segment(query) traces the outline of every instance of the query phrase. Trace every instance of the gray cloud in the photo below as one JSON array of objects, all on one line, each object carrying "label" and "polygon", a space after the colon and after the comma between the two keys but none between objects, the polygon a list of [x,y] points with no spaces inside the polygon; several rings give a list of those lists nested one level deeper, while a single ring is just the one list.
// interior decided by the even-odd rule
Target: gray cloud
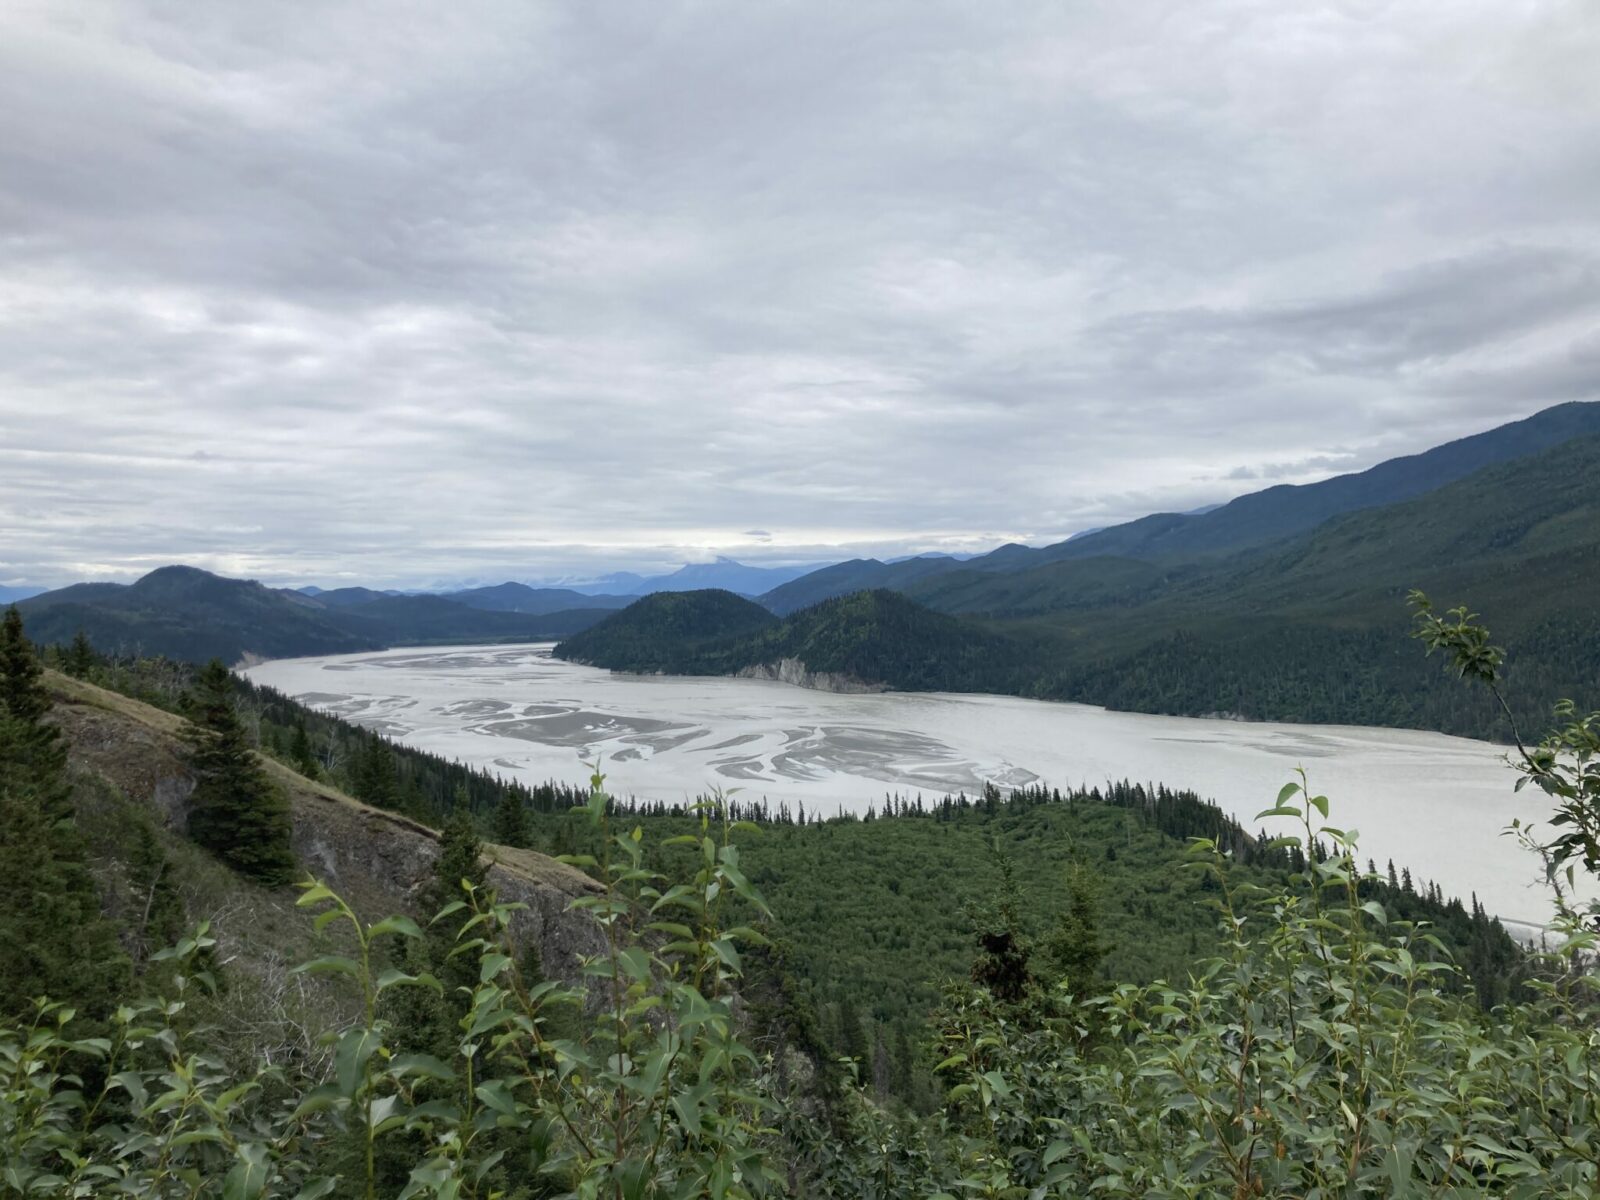
[{"label": "gray cloud", "polygon": [[1301,481],[1413,451],[1568,399],[1600,397],[1600,24],[1587,0],[1554,0],[1535,9],[1376,0],[1293,7],[1241,0],[1148,6],[891,2],[837,8],[682,4],[358,3],[251,5],[25,0],[0,14],[0,582],[125,577],[175,558],[270,579],[411,583],[657,569],[723,552],[762,561],[980,548],[1226,499],[1248,480]]}]

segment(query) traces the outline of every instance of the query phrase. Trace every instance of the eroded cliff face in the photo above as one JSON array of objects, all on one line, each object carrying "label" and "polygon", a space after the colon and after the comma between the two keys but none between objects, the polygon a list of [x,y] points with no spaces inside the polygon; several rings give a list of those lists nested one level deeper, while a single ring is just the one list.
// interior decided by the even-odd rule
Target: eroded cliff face
[{"label": "eroded cliff face", "polygon": [[875,693],[889,690],[887,684],[867,682],[845,674],[811,671],[804,662],[796,658],[783,658],[776,662],[741,668],[735,677],[770,680],[821,691],[845,694]]},{"label": "eroded cliff face", "polygon": [[[186,905],[190,919],[211,921],[223,952],[251,962],[263,973],[312,943],[310,915],[293,908],[297,892],[285,888],[271,893],[236,878],[182,839],[195,782],[184,763],[183,722],[174,715],[76,680],[51,674],[48,681],[56,701],[54,716],[67,738],[70,765],[79,784],[79,823],[95,852],[109,907],[116,910],[125,902],[125,870],[130,847],[125,828],[142,812],[165,834],[170,851],[192,863]],[[269,758],[266,768],[291,801],[294,849],[303,869],[338,892],[368,922],[402,911],[423,919],[432,915],[416,911],[418,894],[430,878],[439,849],[438,833],[406,817],[367,806],[325,784],[306,779]],[[488,845],[484,855],[491,863],[487,882],[502,900],[528,906],[513,917],[512,932],[519,945],[536,940],[547,975],[576,980],[580,956],[602,951],[605,943],[596,924],[584,913],[567,911],[572,899],[600,891],[599,884],[581,872],[533,851]]]}]

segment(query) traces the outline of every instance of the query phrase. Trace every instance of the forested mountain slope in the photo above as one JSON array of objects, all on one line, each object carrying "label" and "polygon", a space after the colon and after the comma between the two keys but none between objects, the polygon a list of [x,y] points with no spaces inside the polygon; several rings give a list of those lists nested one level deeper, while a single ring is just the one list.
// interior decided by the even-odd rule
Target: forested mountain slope
[{"label": "forested mountain slope", "polygon": [[779,615],[848,591],[884,587],[923,597],[938,594],[945,576],[974,573],[1004,574],[1036,569],[1055,562],[1103,557],[1143,560],[1169,567],[1272,544],[1307,531],[1340,514],[1388,505],[1426,493],[1492,465],[1538,454],[1578,437],[1600,434],[1600,402],[1572,402],[1549,408],[1528,418],[1353,473],[1306,485],[1279,485],[1195,514],[1159,513],[1040,548],[1011,544],[963,563],[946,560],[924,560],[890,565],[871,560],[858,560],[804,576],[761,597]]},{"label": "forested mountain slope", "polygon": [[[315,934],[288,889],[263,887],[232,871],[184,835],[196,789],[184,718],[79,679],[49,671],[42,681],[52,701],[49,720],[65,736],[70,804],[103,905],[129,958],[107,967],[145,973],[151,955],[204,921],[217,944],[213,958],[227,994],[220,1005],[201,1004],[216,1033],[235,1053],[315,1054],[314,1031],[352,1019],[360,1008],[350,991],[311,978],[298,987],[286,973],[288,965],[339,945]],[[369,920],[413,908],[418,888],[431,874],[440,843],[437,832],[405,815],[365,805],[326,781],[306,778],[278,759],[263,758],[268,778],[289,803],[293,846],[301,867],[332,883]],[[569,901],[594,889],[583,874],[526,849],[492,846],[488,878],[504,897],[530,905],[517,935],[537,941],[550,970],[577,975],[577,954],[595,949],[598,935],[586,917],[566,912]]]},{"label": "forested mountain slope", "polygon": [[[694,645],[651,644],[650,659],[690,673],[731,673],[795,657],[813,671],[841,670],[895,687],[1006,692],[1145,711],[1412,726],[1504,739],[1510,731],[1487,699],[1451,686],[1406,644],[1405,594],[1419,586],[1448,604],[1465,597],[1484,610],[1514,653],[1508,691],[1520,716],[1537,722],[1556,699],[1600,696],[1600,466],[1600,437],[1584,437],[1529,457],[1508,461],[1398,504],[1347,513],[1295,538],[1224,558],[1181,565],[1102,557],[1058,562],[1024,572],[997,574],[965,569],[926,577],[911,587],[914,598],[948,613],[944,620],[895,593],[871,593],[802,610],[755,636],[698,631]],[[626,653],[604,664],[632,670]]]}]

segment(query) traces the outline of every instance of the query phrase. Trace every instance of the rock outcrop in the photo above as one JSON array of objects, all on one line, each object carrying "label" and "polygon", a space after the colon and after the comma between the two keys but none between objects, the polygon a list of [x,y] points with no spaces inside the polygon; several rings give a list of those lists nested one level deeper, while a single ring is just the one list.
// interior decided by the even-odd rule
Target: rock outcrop
[{"label": "rock outcrop", "polygon": [[742,668],[736,673],[736,677],[769,680],[822,691],[845,694],[874,693],[890,690],[886,684],[869,682],[841,673],[811,671],[804,662],[796,658],[783,658],[775,662]]}]

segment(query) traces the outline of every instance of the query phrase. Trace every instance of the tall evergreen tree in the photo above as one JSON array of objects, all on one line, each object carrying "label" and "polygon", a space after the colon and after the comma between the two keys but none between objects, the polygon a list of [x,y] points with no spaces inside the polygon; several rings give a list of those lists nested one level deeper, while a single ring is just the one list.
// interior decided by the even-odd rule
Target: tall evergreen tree
[{"label": "tall evergreen tree", "polygon": [[296,770],[308,779],[318,779],[321,773],[321,769],[311,745],[305,721],[303,718],[296,721],[289,749],[289,757]]},{"label": "tall evergreen tree", "polygon": [[0,882],[0,1014],[19,1014],[36,996],[49,995],[97,1016],[104,1013],[128,969],[111,923],[104,918],[82,840],[73,817],[66,767],[66,749],[58,729],[47,720],[51,700],[42,685],[42,671],[25,636],[18,611],[13,606],[0,624]]},{"label": "tall evergreen tree", "polygon": [[63,654],[62,659],[62,667],[65,672],[77,678],[86,679],[93,673],[97,660],[97,656],[85,632],[80,628],[76,632],[72,641]]},{"label": "tall evergreen tree", "polygon": [[840,1002],[838,1011],[840,1032],[839,1052],[844,1057],[854,1060],[864,1073],[869,1067],[867,1060],[869,1048],[862,1019],[850,994],[846,993]]},{"label": "tall evergreen tree", "polygon": [[197,777],[188,824],[190,836],[235,870],[269,886],[281,886],[292,880],[296,864],[291,847],[292,827],[288,803],[278,788],[270,781],[248,740],[236,709],[232,676],[220,660],[212,660],[200,673],[186,706],[191,719],[189,762]]},{"label": "tall evergreen tree", "polygon": [[514,786],[506,786],[502,790],[494,815],[493,824],[493,838],[499,844],[521,848],[531,845],[532,835],[525,799],[521,789]]},{"label": "tall evergreen tree", "polygon": [[420,942],[397,938],[394,950],[408,974],[430,974],[442,983],[442,995],[425,988],[394,988],[384,1001],[391,1020],[395,1021],[397,1043],[405,1048],[447,1057],[478,978],[477,956],[469,954],[450,956],[470,914],[462,912],[438,919],[432,919],[450,903],[464,899],[463,881],[480,887],[488,871],[482,859],[482,844],[461,790],[457,790],[456,805],[440,837],[440,847],[432,873],[417,895],[425,936]]},{"label": "tall evergreen tree", "polygon": [[153,823],[144,818],[139,823],[128,866],[128,878],[134,915],[128,931],[136,966],[142,969],[152,954],[171,944],[183,931],[184,915],[183,904],[172,877],[172,864],[161,844]]},{"label": "tall evergreen tree", "polygon": [[977,948],[970,971],[971,980],[990,991],[999,1000],[1015,1003],[1023,998],[1030,980],[1029,963],[1031,948],[1021,926],[1021,893],[1015,879],[1013,863],[996,840],[992,848],[999,876],[994,895],[987,904],[968,906],[968,917],[974,923]]},{"label": "tall evergreen tree", "polygon": [[1072,864],[1067,872],[1068,906],[1047,940],[1044,948],[1051,965],[1068,984],[1074,993],[1082,995],[1095,986],[1098,968],[1108,949],[1099,932],[1097,887],[1089,871],[1080,864]]},{"label": "tall evergreen tree", "polygon": [[393,753],[383,738],[376,734],[368,733],[363,739],[360,749],[351,769],[351,789],[358,799],[375,807],[391,811],[399,810],[402,806],[403,797]]}]

